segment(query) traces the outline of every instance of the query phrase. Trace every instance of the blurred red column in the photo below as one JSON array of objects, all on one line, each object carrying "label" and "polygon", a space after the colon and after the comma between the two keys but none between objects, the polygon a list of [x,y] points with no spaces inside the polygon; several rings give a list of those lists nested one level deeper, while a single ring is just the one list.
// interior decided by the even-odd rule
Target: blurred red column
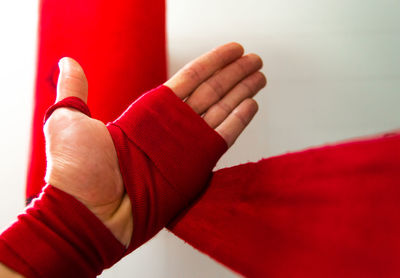
[{"label": "blurred red column", "polygon": [[166,78],[166,46],[165,23],[165,0],[121,0],[117,1],[91,0],[84,1],[76,0],[41,0],[39,11],[38,53],[31,139],[27,181],[26,196],[28,201],[39,193],[44,183],[45,170],[46,166],[44,136],[42,131],[43,117],[47,108],[55,101],[59,59],[66,56],[76,59],[84,68],[89,84],[89,104],[93,117],[106,122],[114,119],[134,100],[143,92],[164,82]]}]

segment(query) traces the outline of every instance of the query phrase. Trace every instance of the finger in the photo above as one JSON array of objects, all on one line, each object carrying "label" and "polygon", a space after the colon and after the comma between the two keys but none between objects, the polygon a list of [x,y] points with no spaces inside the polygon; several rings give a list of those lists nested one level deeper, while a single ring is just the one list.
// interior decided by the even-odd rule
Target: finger
[{"label": "finger", "polygon": [[232,113],[214,130],[221,135],[226,142],[228,146],[228,148],[231,147],[238,137],[249,123],[254,116],[258,110],[258,106],[255,100],[248,98],[243,101],[239,106],[232,111]]},{"label": "finger", "polygon": [[242,57],[224,68],[199,86],[192,95],[188,98],[186,102],[193,110],[199,114],[203,114],[209,107],[221,99],[233,87],[245,77],[259,70],[262,66],[262,60],[257,54],[249,54]]},{"label": "finger", "polygon": [[249,76],[236,85],[226,96],[207,110],[203,118],[211,128],[215,128],[224,121],[229,114],[241,103],[244,99],[253,97],[258,91],[265,87],[267,82],[266,78],[263,73],[258,71]]},{"label": "finger", "polygon": [[57,102],[67,97],[75,96],[81,99],[87,104],[88,90],[88,83],[86,77],[82,68],[77,61],[71,58],[65,57],[59,61],[60,72],[57,85],[57,95],[56,102]]},{"label": "finger", "polygon": [[173,90],[176,95],[182,99],[186,98],[189,95],[205,80],[217,71],[227,65],[231,63],[242,56],[244,51],[243,47],[239,43],[232,42],[219,47],[205,54],[186,65],[167,81],[163,84]]}]

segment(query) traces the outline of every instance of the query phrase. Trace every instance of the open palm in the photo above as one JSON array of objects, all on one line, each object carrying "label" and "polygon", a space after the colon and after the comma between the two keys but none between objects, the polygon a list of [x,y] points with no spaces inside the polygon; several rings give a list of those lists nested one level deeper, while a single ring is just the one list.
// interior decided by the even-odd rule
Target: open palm
[{"label": "open palm", "polygon": [[[128,244],[132,233],[133,225],[130,202],[125,192],[114,145],[106,126],[100,121],[90,118],[76,110],[69,108],[59,108],[54,112],[45,125],[47,163],[46,182],[72,195],[84,204],[105,223],[119,240],[124,244]],[[200,57],[188,64],[164,84],[170,88],[196,112],[203,116],[204,120],[222,136],[230,147],[250,121],[257,111],[257,103],[251,98],[267,83],[264,75],[259,71],[262,66],[262,61],[256,54],[243,55],[243,49],[238,43],[230,43],[215,49]],[[57,101],[70,96],[76,96],[86,102],[88,93],[88,85],[84,72],[77,62],[69,58],[63,58],[60,62],[60,73],[57,90]]]}]

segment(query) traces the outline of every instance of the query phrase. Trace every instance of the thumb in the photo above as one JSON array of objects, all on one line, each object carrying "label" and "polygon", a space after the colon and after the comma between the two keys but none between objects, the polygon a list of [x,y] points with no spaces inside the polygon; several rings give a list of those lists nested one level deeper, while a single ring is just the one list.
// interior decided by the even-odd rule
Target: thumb
[{"label": "thumb", "polygon": [[56,102],[57,102],[65,98],[74,96],[79,98],[87,104],[88,88],[88,83],[84,72],[82,68],[77,61],[71,58],[65,57],[58,62],[60,71],[58,79],[57,88],[57,95]]}]

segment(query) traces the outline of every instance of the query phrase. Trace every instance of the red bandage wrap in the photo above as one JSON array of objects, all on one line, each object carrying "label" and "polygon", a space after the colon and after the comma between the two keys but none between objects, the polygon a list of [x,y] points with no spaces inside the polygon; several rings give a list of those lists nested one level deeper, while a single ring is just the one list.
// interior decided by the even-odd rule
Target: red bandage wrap
[{"label": "red bandage wrap", "polygon": [[127,109],[118,119],[107,126],[113,139],[117,151],[121,172],[126,190],[131,200],[134,224],[134,230],[131,243],[128,251],[132,251],[150,238],[168,223],[178,212],[186,207],[202,190],[211,176],[211,172],[219,158],[227,149],[226,142],[212,129],[206,124],[204,120],[179,98],[167,86],[160,86],[142,96]]},{"label": "red bandage wrap", "polygon": [[56,103],[47,109],[44,119],[44,125],[48,119],[55,110],[59,108],[73,108],[90,117],[92,116],[88,107],[80,98],[76,97],[67,97]]},{"label": "red bandage wrap", "polygon": [[400,134],[392,136],[370,139],[298,152],[220,170],[215,173],[210,185],[198,201],[189,209],[170,227],[174,233],[195,247],[247,277],[318,277],[333,278],[337,277],[358,278],[400,277]]},{"label": "red bandage wrap", "polygon": [[[93,277],[112,265],[125,255],[145,242],[153,236],[196,198],[210,179],[213,167],[227,148],[225,141],[197,114],[168,88],[163,85],[144,95],[130,106],[117,120],[107,126],[114,142],[126,191],[131,200],[134,226],[130,247],[126,250],[96,216],[91,213],[86,207],[71,196],[51,186],[46,187],[44,191],[15,223],[1,235],[1,251],[0,261],[24,275],[28,277]],[[69,97],[57,103],[48,109],[45,118],[45,122],[57,108],[64,107],[74,108],[89,116],[89,109],[83,101],[74,97]]]},{"label": "red bandage wrap", "polygon": [[19,215],[18,220],[0,235],[0,261],[26,277],[66,277],[95,277],[105,269],[111,266],[123,256],[125,248],[103,224],[100,220],[81,203],[71,196],[48,184],[37,200],[36,198],[23,214]]}]

